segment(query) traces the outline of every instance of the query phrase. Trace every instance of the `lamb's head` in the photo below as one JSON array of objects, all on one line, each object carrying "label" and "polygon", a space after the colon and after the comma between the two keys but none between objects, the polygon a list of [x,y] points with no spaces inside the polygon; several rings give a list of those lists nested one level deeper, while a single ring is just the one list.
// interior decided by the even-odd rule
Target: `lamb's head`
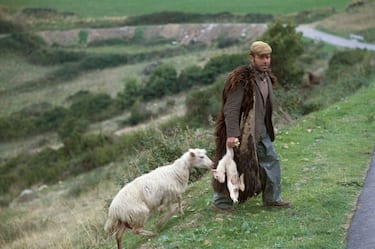
[{"label": "lamb's head", "polygon": [[206,155],[206,150],[204,149],[200,149],[197,148],[193,149],[189,149],[188,153],[189,159],[189,161],[192,167],[200,168],[211,169],[213,164],[212,160]]},{"label": "lamb's head", "polygon": [[223,159],[218,162],[217,168],[212,170],[213,172],[213,176],[215,179],[221,183],[224,183],[225,181],[225,172],[226,170],[225,159]]}]

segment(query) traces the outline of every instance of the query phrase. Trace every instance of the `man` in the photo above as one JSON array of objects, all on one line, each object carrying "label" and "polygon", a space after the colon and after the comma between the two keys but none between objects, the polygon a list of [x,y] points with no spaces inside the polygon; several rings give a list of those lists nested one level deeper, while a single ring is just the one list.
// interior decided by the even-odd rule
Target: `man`
[{"label": "man", "polygon": [[[266,43],[261,41],[257,41],[251,44],[249,55],[250,64],[246,66],[241,66],[233,70],[228,76],[224,84],[222,95],[222,105],[221,110],[216,121],[215,134],[216,138],[215,167],[226,151],[226,144],[230,147],[234,148],[234,159],[236,163],[239,174],[244,174],[245,182],[245,190],[240,192],[239,201],[242,202],[251,197],[262,193],[263,205],[269,207],[289,207],[291,203],[281,200],[281,179],[279,159],[274,149],[272,142],[275,138],[272,120],[272,88],[276,83],[276,78],[270,71],[271,56],[272,48]],[[213,202],[213,207],[221,211],[232,211],[233,203],[228,194],[226,183],[221,183],[213,178],[212,182],[214,191]],[[235,141],[238,138],[241,144],[235,148]]]}]

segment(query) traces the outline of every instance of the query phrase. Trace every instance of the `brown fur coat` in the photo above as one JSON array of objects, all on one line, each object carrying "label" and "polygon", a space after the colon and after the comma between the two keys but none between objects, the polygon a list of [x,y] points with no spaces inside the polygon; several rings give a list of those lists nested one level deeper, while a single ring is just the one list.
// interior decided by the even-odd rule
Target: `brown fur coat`
[{"label": "brown fur coat", "polygon": [[[215,136],[216,149],[214,159],[216,169],[216,167],[218,162],[226,152],[226,138],[227,140],[224,112],[224,107],[228,95],[241,83],[243,83],[244,89],[244,95],[241,106],[241,116],[239,121],[241,132],[241,136],[239,139],[241,143],[240,148],[234,148],[234,159],[236,163],[239,174],[244,174],[245,186],[245,191],[240,192],[239,201],[243,203],[246,199],[258,194],[263,190],[260,176],[259,167],[256,152],[256,146],[253,132],[255,129],[255,117],[253,120],[249,116],[254,116],[255,111],[254,104],[255,88],[256,82],[254,69],[250,66],[240,66],[232,71],[228,76],[224,84],[222,95],[222,102],[221,110],[216,120]],[[266,127],[271,139],[274,140],[274,134],[272,122],[272,105],[269,105],[270,107],[266,114]],[[221,183],[213,178],[212,183],[214,191],[217,192],[229,194],[225,183]],[[243,124],[245,120],[252,120],[251,125],[253,127],[246,127],[246,129],[251,128],[245,139],[244,132],[244,126]],[[276,85],[276,78],[270,71],[269,74],[273,85]]]}]

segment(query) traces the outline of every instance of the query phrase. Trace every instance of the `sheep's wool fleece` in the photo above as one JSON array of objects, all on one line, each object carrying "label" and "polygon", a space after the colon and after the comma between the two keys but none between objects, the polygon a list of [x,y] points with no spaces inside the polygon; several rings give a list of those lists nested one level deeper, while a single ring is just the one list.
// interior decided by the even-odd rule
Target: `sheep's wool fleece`
[{"label": "sheep's wool fleece", "polygon": [[[216,168],[218,161],[226,154],[226,138],[227,140],[224,112],[224,105],[229,94],[237,87],[239,83],[243,82],[244,86],[244,96],[242,100],[241,107],[240,130],[241,128],[240,147],[238,148],[234,148],[234,157],[239,175],[244,174],[245,190],[240,192],[239,201],[243,202],[247,199],[258,194],[262,191],[262,187],[256,150],[255,137],[255,88],[256,82],[254,69],[250,66],[240,66],[232,71],[228,76],[224,84],[222,94],[221,109],[216,120],[215,135],[216,150],[214,160],[214,168]],[[221,183],[213,178],[212,183],[215,192],[230,194],[229,193],[225,183]],[[274,140],[274,136],[272,123],[266,122],[267,129],[272,140]],[[276,85],[276,78],[270,71],[269,74],[273,85]],[[270,116],[265,119],[271,120],[271,116]]]}]

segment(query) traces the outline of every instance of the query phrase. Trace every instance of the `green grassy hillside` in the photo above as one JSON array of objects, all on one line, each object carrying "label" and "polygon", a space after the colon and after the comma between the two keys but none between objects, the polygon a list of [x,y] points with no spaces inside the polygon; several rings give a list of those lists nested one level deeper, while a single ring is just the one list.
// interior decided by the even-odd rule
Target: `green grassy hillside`
[{"label": "green grassy hillside", "polygon": [[[174,217],[158,231],[161,235],[149,239],[126,233],[123,242],[124,248],[243,248],[266,249],[274,248],[299,249],[344,249],[346,231],[370,161],[375,139],[375,103],[374,54],[368,51],[343,50],[305,40],[305,52],[299,61],[305,72],[315,72],[319,79],[318,85],[303,83],[299,89],[275,90],[277,98],[276,118],[278,129],[275,145],[282,163],[283,198],[293,202],[293,207],[285,210],[272,210],[261,207],[261,198],[255,198],[237,207],[231,215],[216,214],[210,207],[212,192],[209,173],[204,174],[200,181],[195,181],[201,172],[193,172],[191,184],[183,197],[184,215]],[[20,179],[26,182],[36,176],[27,172],[43,175],[37,179],[49,178],[60,165],[62,174],[49,182],[41,180],[20,186],[12,186],[5,196],[0,195],[0,248],[18,249],[23,248],[33,249],[54,248],[63,249],[78,248],[107,249],[116,247],[114,238],[103,231],[108,205],[121,186],[135,177],[157,166],[172,160],[189,147],[205,147],[211,157],[214,149],[211,125],[204,128],[191,128],[179,117],[159,127],[155,126],[165,119],[152,119],[151,125],[143,124],[137,127],[129,127],[124,123],[131,109],[124,112],[100,121],[91,121],[82,143],[92,150],[77,152],[61,149],[62,141],[55,130],[34,135],[26,134],[0,144],[0,169],[11,172],[9,179],[0,174],[1,185]],[[33,39],[29,44],[41,49],[33,49],[13,41],[7,43],[0,59],[0,95],[3,108],[0,112],[0,120],[16,112],[24,118],[31,114],[37,116],[45,109],[56,107],[70,108],[73,99],[86,91],[107,94],[113,98],[124,91],[125,82],[131,77],[143,84],[149,77],[144,70],[156,62],[172,65],[179,73],[193,64],[203,68],[215,56],[242,53],[248,49],[248,42],[241,42],[219,49],[217,39],[209,46],[185,47],[167,40],[157,43],[148,41],[140,26],[136,28],[137,41],[109,39],[100,44],[90,44],[90,35],[79,24],[83,19],[94,22],[103,18],[116,25],[115,18],[169,10],[204,13],[226,11],[242,14],[250,12],[280,14],[290,14],[308,9],[333,7],[340,11],[351,1],[241,1],[163,1],[159,3],[148,1],[72,1],[18,0],[12,1],[0,0],[0,14],[25,8],[49,8],[60,11],[70,11],[80,15],[78,19],[65,27],[75,26],[68,38],[76,39],[75,45],[69,46],[35,44]],[[151,101],[140,111],[152,110],[172,116],[185,113],[185,92]],[[318,25],[332,32],[340,28],[341,20],[358,23],[349,10]],[[31,201],[16,198],[24,187],[35,191]],[[44,18],[38,20],[59,29],[63,28],[58,17]],[[120,63],[123,55],[133,56],[141,53],[148,55],[131,63]],[[321,109],[301,118],[301,114],[287,118],[297,105],[307,112]],[[362,16],[362,20],[368,19],[367,5],[355,9],[355,16]],[[351,28],[345,23],[345,34],[354,30],[368,31],[368,21],[365,26]],[[154,213],[147,225],[147,229],[156,230],[157,217]],[[23,23],[23,19],[12,12],[13,19]],[[222,84],[224,74],[213,85]],[[286,113],[286,121],[282,123],[281,113]],[[195,86],[202,91],[211,87]],[[35,16],[26,21],[38,21]],[[12,122],[3,122],[17,128]],[[28,122],[19,122],[23,128]],[[171,56],[157,54],[162,51]],[[337,58],[331,64],[332,55]],[[213,92],[201,96],[213,96]],[[98,66],[86,62],[97,62]],[[5,35],[0,41],[8,40]]]},{"label": "green grassy hillside", "polygon": [[[311,114],[278,131],[275,145],[282,163],[283,197],[293,202],[292,208],[280,210],[262,208],[260,198],[255,198],[235,207],[235,211],[228,215],[217,213],[210,208],[210,201],[213,193],[210,184],[210,173],[205,174],[203,178],[190,185],[183,196],[184,216],[171,218],[165,226],[158,230],[154,227],[157,218],[154,214],[146,225],[147,229],[159,231],[159,237],[145,238],[128,233],[124,235],[123,245],[127,248],[249,248],[257,249],[284,248],[307,248],[345,249],[346,231],[371,158],[375,139],[375,119],[374,114],[375,78],[369,87],[361,89],[353,96],[337,103],[326,109]],[[30,202],[13,204],[11,209],[1,209],[0,245],[5,248],[86,248],[107,249],[115,247],[115,238],[104,233],[103,229],[108,205],[123,183],[142,172],[142,165],[157,159],[158,151],[155,146],[154,150],[147,149],[139,151],[137,159],[133,156],[124,154],[124,161],[114,163],[81,176],[37,191],[37,198]],[[165,149],[186,148],[192,145],[206,148],[212,151],[210,130],[190,130],[178,132],[173,140],[166,140],[158,145]],[[72,199],[80,190],[87,188],[85,192]]]}]

